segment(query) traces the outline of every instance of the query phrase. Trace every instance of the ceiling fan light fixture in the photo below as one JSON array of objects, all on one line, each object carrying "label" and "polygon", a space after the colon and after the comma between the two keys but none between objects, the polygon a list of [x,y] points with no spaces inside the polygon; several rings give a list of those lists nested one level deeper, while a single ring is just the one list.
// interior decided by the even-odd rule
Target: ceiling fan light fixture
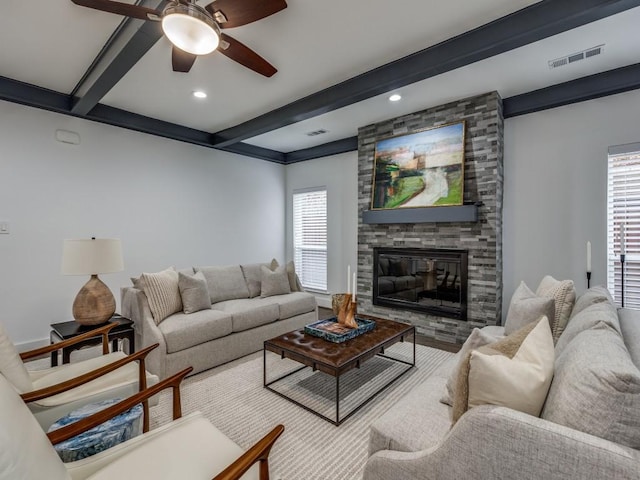
[{"label": "ceiling fan light fixture", "polygon": [[163,13],[162,24],[162,28],[166,36],[175,46],[184,51],[196,55],[204,55],[212,52],[218,47],[220,40],[220,31],[218,26],[211,16],[204,9],[198,5],[191,3],[187,5],[178,3],[178,4],[168,6]]}]

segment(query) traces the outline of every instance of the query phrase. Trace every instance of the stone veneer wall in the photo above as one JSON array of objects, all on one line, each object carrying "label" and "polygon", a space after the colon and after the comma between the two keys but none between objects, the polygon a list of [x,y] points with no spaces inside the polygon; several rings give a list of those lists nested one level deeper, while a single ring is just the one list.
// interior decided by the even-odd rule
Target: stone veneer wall
[{"label": "stone veneer wall", "polygon": [[[359,214],[358,237],[358,312],[412,323],[417,327],[418,333],[446,342],[463,343],[474,327],[500,324],[502,297],[502,210],[503,188],[503,127],[502,100],[496,91],[360,128],[358,134],[358,185],[359,193],[358,206]],[[478,209],[478,222],[395,224],[363,224],[362,213],[370,208],[375,144],[377,140],[397,134],[406,133],[462,120],[466,122],[464,181],[464,203],[483,202]],[[452,248],[468,250],[468,318],[466,322],[409,311],[372,305],[372,268],[374,247],[419,248]]]}]

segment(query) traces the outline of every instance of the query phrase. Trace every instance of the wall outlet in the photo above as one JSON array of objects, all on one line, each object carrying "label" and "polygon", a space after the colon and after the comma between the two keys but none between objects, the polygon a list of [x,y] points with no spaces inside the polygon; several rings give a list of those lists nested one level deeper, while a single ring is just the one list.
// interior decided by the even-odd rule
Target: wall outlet
[{"label": "wall outlet", "polygon": [[9,222],[4,221],[0,221],[0,234],[8,234],[10,233],[9,226]]}]

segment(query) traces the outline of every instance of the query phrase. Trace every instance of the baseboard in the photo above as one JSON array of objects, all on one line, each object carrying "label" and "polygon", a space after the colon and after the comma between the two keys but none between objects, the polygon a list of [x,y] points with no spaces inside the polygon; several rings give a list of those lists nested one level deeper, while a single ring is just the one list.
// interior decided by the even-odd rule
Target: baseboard
[{"label": "baseboard", "polygon": [[49,339],[44,339],[40,340],[35,340],[33,341],[14,344],[16,348],[20,353],[38,348],[49,345],[50,343]]}]

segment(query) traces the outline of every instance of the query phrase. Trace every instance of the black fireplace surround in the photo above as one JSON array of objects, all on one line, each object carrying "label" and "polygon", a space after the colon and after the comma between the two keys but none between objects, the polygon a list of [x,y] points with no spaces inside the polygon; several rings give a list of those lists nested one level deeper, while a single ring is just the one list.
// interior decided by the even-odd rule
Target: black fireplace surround
[{"label": "black fireplace surround", "polygon": [[373,277],[373,305],[424,312],[436,316],[452,318],[467,321],[467,284],[468,250],[443,249],[374,248]]}]

